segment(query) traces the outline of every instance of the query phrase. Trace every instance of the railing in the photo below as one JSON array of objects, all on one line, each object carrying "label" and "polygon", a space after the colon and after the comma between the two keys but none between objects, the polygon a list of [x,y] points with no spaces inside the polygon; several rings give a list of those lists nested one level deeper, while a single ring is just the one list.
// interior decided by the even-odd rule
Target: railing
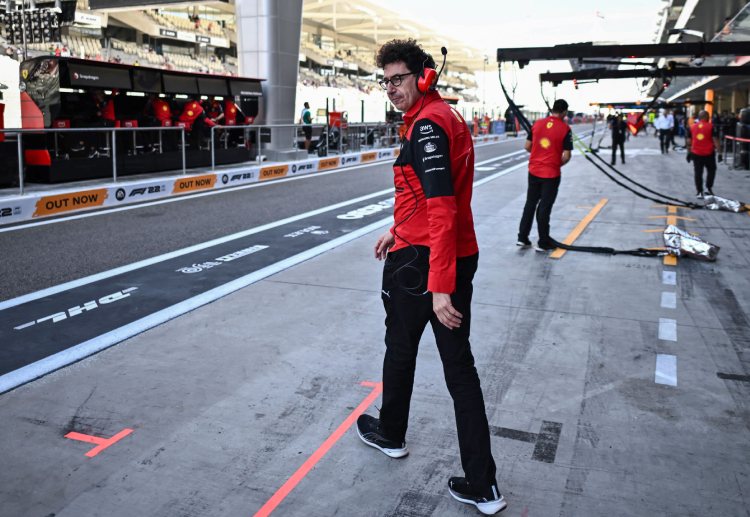
[{"label": "railing", "polygon": [[[48,150],[58,160],[61,155],[58,135],[89,133],[105,134],[106,140],[103,147],[98,144],[91,147],[112,159],[112,181],[118,182],[118,133],[132,133],[133,137],[128,153],[139,154],[139,148],[136,136],[137,132],[147,132],[158,133],[158,145],[152,142],[159,153],[165,153],[162,136],[163,131],[179,131],[181,139],[180,147],[182,168],[182,174],[186,174],[187,169],[186,148],[186,128],[178,126],[172,127],[128,127],[112,128],[108,127],[76,128],[0,129],[0,134],[16,137],[18,153],[18,180],[19,192],[22,196],[25,191],[25,157],[23,139],[24,135],[54,135],[54,142],[49,142]],[[398,143],[398,124],[373,123],[345,123],[341,126],[322,125],[318,124],[310,126],[313,132],[309,151],[321,156],[359,151],[363,149],[390,147]],[[221,148],[228,149],[231,142],[231,131],[242,131],[246,147],[250,149],[248,136],[252,133],[255,137],[254,160],[259,163],[263,160],[264,145],[273,134],[272,149],[282,151],[289,149],[300,150],[300,146],[304,147],[304,125],[294,124],[278,124],[272,125],[215,126],[210,128],[210,138],[211,170],[216,170],[216,150]],[[198,149],[207,150],[199,144]]]},{"label": "railing", "polygon": [[[731,136],[729,135],[725,135],[723,141],[723,150],[722,155],[728,168],[737,169],[746,167],[745,163],[750,162],[750,157],[738,161],[738,153],[741,157],[743,153],[742,145],[738,146],[737,143],[744,144],[744,154],[750,154],[750,139]],[[731,154],[727,153],[728,140],[732,142],[731,146],[732,148]],[[732,156],[731,165],[729,162],[729,157]]]},{"label": "railing", "polygon": [[[135,127],[133,128],[50,128],[28,129],[0,129],[0,133],[7,135],[16,135],[18,158],[19,191],[20,195],[24,195],[24,167],[23,134],[33,134],[37,135],[51,133],[55,134],[56,137],[58,133],[104,133],[108,138],[105,149],[111,150],[113,181],[117,182],[117,141],[116,134],[119,132],[133,132],[135,144],[135,132],[142,131],[159,131],[160,150],[161,148],[161,131],[180,131],[181,135],[182,173],[186,175],[185,138],[185,129],[181,127]],[[57,139],[55,138],[55,152],[57,153]],[[111,148],[109,139],[111,135]]]},{"label": "railing", "polygon": [[364,148],[377,148],[394,146],[398,141],[398,124],[375,123],[344,123],[343,127],[318,124],[308,126],[293,124],[212,126],[210,131],[211,171],[216,169],[216,149],[220,148],[223,140],[223,149],[229,148],[230,132],[242,130],[246,141],[250,133],[255,133],[255,162],[262,162],[263,152],[264,136],[274,134],[274,151],[287,149],[300,150],[300,145],[304,138],[304,127],[311,127],[313,132],[309,152],[314,152],[321,156],[325,156],[353,151],[356,152]]}]

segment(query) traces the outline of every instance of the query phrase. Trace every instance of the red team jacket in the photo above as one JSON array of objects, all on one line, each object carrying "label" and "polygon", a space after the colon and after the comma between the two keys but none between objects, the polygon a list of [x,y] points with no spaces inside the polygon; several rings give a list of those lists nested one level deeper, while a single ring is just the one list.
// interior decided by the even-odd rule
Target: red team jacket
[{"label": "red team jacket", "polygon": [[429,261],[428,290],[432,292],[454,293],[456,259],[477,254],[478,249],[470,206],[474,172],[474,152],[472,139],[467,126],[460,114],[445,103],[436,91],[426,93],[423,106],[421,99],[404,114],[404,120],[408,128],[400,153],[394,165],[395,202],[394,211],[394,225],[390,231],[395,237],[395,244],[390,250],[395,251],[411,244],[430,247]]},{"label": "red team jacket", "polygon": [[691,147],[690,152],[695,155],[700,156],[709,156],[713,154],[715,150],[713,141],[714,131],[712,123],[710,122],[696,121],[690,129],[691,133]]},{"label": "red team jacket", "polygon": [[542,178],[555,178],[561,175],[562,154],[563,150],[572,150],[572,138],[570,129],[566,122],[555,116],[549,116],[537,121],[532,128],[532,133],[528,135],[527,139],[532,141],[532,145],[529,163],[529,174]]}]

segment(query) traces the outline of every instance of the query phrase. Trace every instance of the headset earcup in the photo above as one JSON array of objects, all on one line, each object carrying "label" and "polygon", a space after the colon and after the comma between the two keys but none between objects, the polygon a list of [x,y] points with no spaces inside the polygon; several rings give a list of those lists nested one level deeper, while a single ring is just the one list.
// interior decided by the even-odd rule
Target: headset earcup
[{"label": "headset earcup", "polygon": [[418,90],[422,93],[426,93],[430,88],[435,80],[437,73],[435,69],[431,68],[425,68],[422,73],[418,78],[417,85]]}]

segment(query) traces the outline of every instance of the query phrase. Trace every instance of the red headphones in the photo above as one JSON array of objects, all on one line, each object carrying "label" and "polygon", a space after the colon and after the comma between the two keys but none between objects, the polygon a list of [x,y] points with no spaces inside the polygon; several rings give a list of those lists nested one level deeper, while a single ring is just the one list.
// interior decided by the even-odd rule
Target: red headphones
[{"label": "red headphones", "polygon": [[437,71],[433,68],[423,68],[422,73],[418,75],[417,82],[417,87],[420,93],[426,93],[433,85],[435,81],[437,75]]}]

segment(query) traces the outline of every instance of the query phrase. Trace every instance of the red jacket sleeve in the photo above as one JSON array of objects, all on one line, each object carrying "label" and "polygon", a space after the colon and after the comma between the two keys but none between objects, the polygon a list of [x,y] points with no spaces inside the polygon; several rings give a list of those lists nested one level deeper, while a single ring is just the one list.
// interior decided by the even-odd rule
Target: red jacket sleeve
[{"label": "red jacket sleeve", "polygon": [[432,120],[425,118],[417,121],[411,139],[413,166],[425,194],[429,227],[430,265],[427,289],[432,292],[451,293],[455,290],[456,246],[457,236],[457,205],[453,185],[450,161],[450,144],[448,136],[443,128]]}]

